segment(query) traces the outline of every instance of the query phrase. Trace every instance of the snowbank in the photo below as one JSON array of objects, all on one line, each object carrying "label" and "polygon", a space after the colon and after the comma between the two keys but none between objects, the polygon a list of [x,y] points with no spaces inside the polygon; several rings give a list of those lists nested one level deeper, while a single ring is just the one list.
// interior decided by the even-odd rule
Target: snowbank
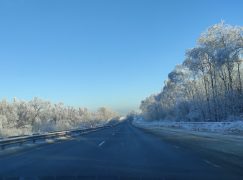
[{"label": "snowbank", "polygon": [[161,127],[178,128],[187,130],[192,131],[199,131],[214,132],[228,134],[234,134],[243,135],[243,121],[225,122],[181,122],[161,121],[146,121],[141,118],[136,118],[138,119],[134,119],[133,123],[136,125],[154,127]]},{"label": "snowbank", "polygon": [[31,135],[32,133],[32,129],[28,127],[24,128],[10,128],[4,129],[0,128],[0,138],[3,138],[13,136],[18,136],[27,135]]}]

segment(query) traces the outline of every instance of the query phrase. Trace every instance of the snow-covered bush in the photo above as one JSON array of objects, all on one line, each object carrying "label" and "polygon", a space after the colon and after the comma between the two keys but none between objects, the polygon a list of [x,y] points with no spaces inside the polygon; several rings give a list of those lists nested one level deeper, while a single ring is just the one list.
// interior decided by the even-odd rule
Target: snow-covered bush
[{"label": "snow-covered bush", "polygon": [[5,100],[0,101],[0,136],[12,136],[24,134],[39,133],[52,131],[59,130],[66,130],[75,128],[94,127],[98,125],[105,124],[111,119],[117,116],[117,114],[111,110],[103,107],[99,109],[95,112],[91,112],[86,108],[76,108],[64,105],[63,103],[53,104],[48,101],[43,100],[38,98],[35,98],[29,101],[25,101],[19,100],[15,98],[12,103]]}]

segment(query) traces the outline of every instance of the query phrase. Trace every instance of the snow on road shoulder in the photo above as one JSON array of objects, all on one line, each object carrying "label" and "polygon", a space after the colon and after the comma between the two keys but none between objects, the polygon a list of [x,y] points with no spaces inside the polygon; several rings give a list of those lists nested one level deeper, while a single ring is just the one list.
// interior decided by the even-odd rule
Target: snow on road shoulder
[{"label": "snow on road shoulder", "polygon": [[225,122],[183,122],[163,121],[146,121],[141,118],[135,118],[133,122],[134,125],[146,127],[166,127],[170,128],[181,129],[196,132],[194,131],[201,132],[215,132],[217,133],[228,134],[243,135],[243,121]]},{"label": "snow on road shoulder", "polygon": [[[140,127],[149,131],[163,138],[163,140],[168,141],[177,146],[177,145],[188,148],[193,149],[198,152],[204,151],[210,154],[211,157],[222,159],[223,157],[223,161],[229,162],[235,164],[243,169],[243,134],[232,134],[232,132],[236,133],[235,129],[242,132],[243,121],[219,123],[221,122],[213,123],[200,123],[178,122],[168,122],[160,121],[148,122],[141,119],[136,119],[132,122],[136,127]],[[197,131],[199,127],[200,131]]]}]

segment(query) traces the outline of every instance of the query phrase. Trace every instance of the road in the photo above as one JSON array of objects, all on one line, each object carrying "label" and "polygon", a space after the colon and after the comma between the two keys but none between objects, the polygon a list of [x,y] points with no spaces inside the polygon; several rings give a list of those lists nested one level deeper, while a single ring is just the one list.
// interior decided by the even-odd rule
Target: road
[{"label": "road", "polygon": [[42,179],[239,179],[243,178],[242,174],[233,171],[234,168],[226,169],[220,166],[217,166],[200,154],[190,149],[179,146],[173,142],[164,141],[159,137],[132,126],[129,121],[125,121],[117,126],[70,139],[71,140],[57,142],[52,144],[38,146],[9,155],[0,156],[0,177],[4,178],[9,177],[20,177]]}]

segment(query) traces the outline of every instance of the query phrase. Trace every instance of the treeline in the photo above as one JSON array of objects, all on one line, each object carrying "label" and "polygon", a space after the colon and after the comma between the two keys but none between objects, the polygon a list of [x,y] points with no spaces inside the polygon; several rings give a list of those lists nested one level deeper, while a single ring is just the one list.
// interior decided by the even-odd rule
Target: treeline
[{"label": "treeline", "polygon": [[150,96],[145,100],[141,102],[140,108],[145,119],[152,120],[166,119],[167,120],[192,121],[220,121],[230,119],[235,119],[243,116],[243,111],[243,80],[243,70],[242,66],[243,58],[243,27],[229,25],[222,22],[209,28],[199,37],[196,47],[193,48],[186,51],[186,57],[184,61],[181,65],[177,65],[173,71],[168,75],[168,79],[165,83],[163,90],[159,94]]},{"label": "treeline", "polygon": [[15,136],[16,132],[9,132],[10,131],[18,131],[21,129],[25,129],[29,132],[46,132],[56,130],[66,130],[74,128],[86,128],[106,123],[113,118],[117,117],[117,113],[103,107],[99,108],[96,112],[91,112],[86,108],[76,108],[69,106],[65,106],[63,103],[53,104],[51,102],[43,100],[38,98],[35,98],[29,101],[26,101],[15,99],[11,102],[4,100],[0,101],[0,134],[7,131],[9,135],[14,134]]}]

